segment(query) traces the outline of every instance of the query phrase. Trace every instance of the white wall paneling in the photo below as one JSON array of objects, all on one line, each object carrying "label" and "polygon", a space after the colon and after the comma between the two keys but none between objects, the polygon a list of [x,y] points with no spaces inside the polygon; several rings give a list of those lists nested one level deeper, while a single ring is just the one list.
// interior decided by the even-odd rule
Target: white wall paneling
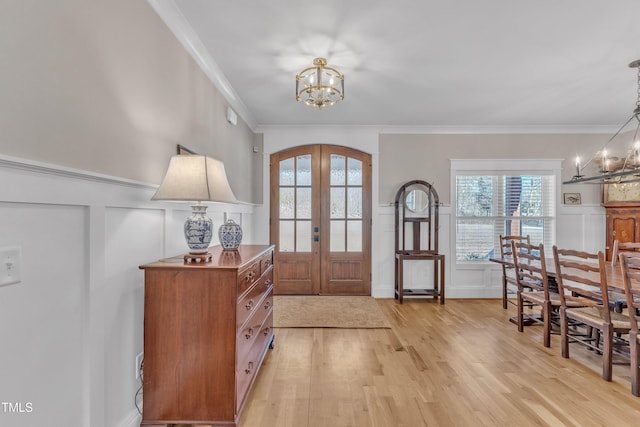
[{"label": "white wall paneling", "polygon": [[596,252],[605,248],[606,244],[606,213],[604,207],[597,205],[561,205],[558,210],[557,231],[557,246],[567,248],[575,248],[590,252]]},{"label": "white wall paneling", "polygon": [[[378,263],[378,269],[377,276],[380,280],[372,285],[372,295],[381,298],[393,298],[395,281],[395,256],[394,252],[395,242],[395,207],[388,205],[378,206],[378,228],[373,232],[379,242],[377,255]],[[404,261],[404,288],[428,288],[433,286],[433,261]],[[442,205],[439,210],[439,252],[445,254],[445,292],[448,297],[451,290],[447,288],[450,284],[451,268],[449,264],[450,245],[448,232],[450,225],[450,208]],[[408,299],[413,297],[404,296]]]},{"label": "white wall paneling", "polygon": [[[451,219],[451,207],[443,206],[440,210],[440,229],[439,240],[440,252],[445,254],[445,289],[447,298],[501,298],[501,270],[498,264],[487,262],[472,264],[457,265],[452,261],[453,253],[450,237],[452,224]],[[595,252],[605,247],[605,209],[596,205],[583,205],[581,206],[561,206],[558,210],[556,244],[560,247],[566,247]],[[378,229],[374,233],[379,244],[377,246],[378,252],[373,257],[378,259],[376,276],[380,279],[372,284],[372,294],[377,297],[392,298],[394,294],[394,212],[394,206],[383,205],[378,208]],[[426,279],[430,283],[433,269],[431,263],[418,261],[411,263],[405,263],[405,287],[424,287]],[[549,247],[547,255],[551,254]]]},{"label": "white wall paneling", "polygon": [[[0,202],[0,246],[21,246],[21,265],[22,281],[17,284],[0,287],[0,334],[2,338],[0,356],[0,394],[2,402],[21,403],[24,409],[29,402],[34,410],[29,413],[7,413],[0,407],[0,424],[5,425],[63,425],[78,426],[84,424],[83,408],[87,405],[84,378],[87,373],[84,360],[88,355],[84,344],[88,334],[84,327],[87,322],[86,299],[86,247],[87,209],[81,206],[30,203]],[[69,409],[61,412],[60,407]]]},{"label": "white wall paneling", "polygon": [[[0,356],[0,396],[4,402],[31,403],[33,410],[28,413],[0,413],[0,424],[33,427],[47,425],[78,427],[128,427],[139,424],[140,419],[134,404],[134,395],[140,384],[135,378],[135,356],[143,350],[143,273],[137,266],[163,257],[178,255],[187,251],[182,231],[184,220],[191,211],[187,204],[150,202],[156,186],[0,155],[0,246],[18,246],[22,248],[22,283],[0,287],[0,334],[2,341]],[[248,204],[231,205],[211,204],[208,210],[216,228],[222,223],[225,212],[243,225],[244,243],[252,243],[253,206]]]}]

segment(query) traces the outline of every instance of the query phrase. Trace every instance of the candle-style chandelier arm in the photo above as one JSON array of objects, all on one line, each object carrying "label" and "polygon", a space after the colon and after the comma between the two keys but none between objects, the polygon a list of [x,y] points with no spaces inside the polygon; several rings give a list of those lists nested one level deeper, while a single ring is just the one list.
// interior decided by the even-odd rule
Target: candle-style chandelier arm
[{"label": "candle-style chandelier arm", "polygon": [[[637,69],[637,85],[638,83],[636,106],[632,114],[624,123],[606,142],[599,151],[582,166],[580,165],[579,156],[576,160],[576,174],[568,181],[563,182],[563,184],[584,183],[595,183],[628,182],[631,180],[637,180],[640,175],[640,140],[638,139],[640,131],[640,59],[630,63],[628,67]],[[631,145],[627,149],[623,159],[611,154],[607,151],[613,143],[623,132],[634,119],[637,121],[636,126]],[[600,166],[592,176],[587,176],[588,167],[599,159],[601,163]],[[636,178],[624,178],[632,175]]]},{"label": "candle-style chandelier arm", "polygon": [[[595,156],[591,157],[581,168],[583,170],[587,168],[593,161],[597,159],[601,159],[606,156],[606,151],[605,151],[622,131],[634,118],[640,122],[640,120],[637,113],[635,113],[614,133],[612,137],[607,140],[599,151],[596,152]],[[634,135],[633,140],[637,142],[638,132],[637,126]],[[629,154],[633,152],[633,148],[629,148],[629,150],[627,153],[627,159]],[[626,158],[623,167],[626,166]],[[605,169],[602,170],[605,171]]]},{"label": "candle-style chandelier arm", "polygon": [[[616,132],[613,136],[612,135],[597,153],[601,153],[608,148],[615,139],[622,131],[634,118],[638,119],[638,114],[633,114]],[[596,159],[602,157],[597,154],[591,158],[581,167],[585,168],[588,167],[590,163]],[[637,137],[638,130],[637,128],[635,134]],[[635,141],[635,135],[634,138]]]}]

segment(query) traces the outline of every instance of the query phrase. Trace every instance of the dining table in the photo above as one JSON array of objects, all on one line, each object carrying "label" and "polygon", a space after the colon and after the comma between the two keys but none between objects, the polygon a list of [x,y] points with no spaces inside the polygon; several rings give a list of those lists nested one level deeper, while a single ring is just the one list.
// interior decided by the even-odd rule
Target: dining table
[{"label": "dining table", "polygon": [[[614,264],[609,261],[605,263],[605,272],[607,283],[607,287],[610,293],[618,294],[620,295],[614,295],[614,299],[610,301],[615,311],[620,312],[626,305],[625,289],[622,270],[619,263]],[[557,275],[555,266],[555,262],[553,258],[545,258],[545,265],[548,277],[555,283]],[[512,257],[505,257],[504,259],[500,258],[489,258],[490,261],[507,266],[509,268],[514,268],[515,266]],[[640,284],[634,284],[639,287],[640,287]]]}]

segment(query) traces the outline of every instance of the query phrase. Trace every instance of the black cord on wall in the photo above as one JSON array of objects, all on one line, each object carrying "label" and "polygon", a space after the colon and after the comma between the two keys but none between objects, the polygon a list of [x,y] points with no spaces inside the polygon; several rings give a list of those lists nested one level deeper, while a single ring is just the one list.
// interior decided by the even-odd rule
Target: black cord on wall
[{"label": "black cord on wall", "polygon": [[142,409],[138,403],[139,399],[140,398],[138,397],[142,395],[143,385],[143,374],[144,358],[140,361],[140,366],[138,367],[139,371],[140,386],[136,392],[134,399],[134,403],[138,412],[138,413],[142,415]]}]

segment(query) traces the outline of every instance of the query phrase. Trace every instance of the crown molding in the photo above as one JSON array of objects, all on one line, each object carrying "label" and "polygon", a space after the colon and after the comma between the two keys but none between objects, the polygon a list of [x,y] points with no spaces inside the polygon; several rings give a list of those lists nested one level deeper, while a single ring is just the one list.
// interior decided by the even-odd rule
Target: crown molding
[{"label": "crown molding", "polygon": [[359,130],[373,132],[380,134],[491,134],[601,134],[610,135],[618,130],[616,126],[602,125],[587,125],[579,126],[575,125],[539,126],[474,126],[470,125],[446,126],[406,125],[260,125],[254,130],[261,133],[277,130],[318,129],[330,129]]},{"label": "crown molding", "polygon": [[545,126],[482,126],[464,125],[456,126],[380,126],[379,130],[381,134],[612,134],[617,130],[616,126],[604,125],[567,125]]},{"label": "crown molding", "polygon": [[173,0],[147,0],[151,6],[172,32],[185,49],[192,57],[230,105],[242,118],[252,131],[256,133],[257,123],[255,117],[251,113],[235,91],[215,61],[189,23]]}]

